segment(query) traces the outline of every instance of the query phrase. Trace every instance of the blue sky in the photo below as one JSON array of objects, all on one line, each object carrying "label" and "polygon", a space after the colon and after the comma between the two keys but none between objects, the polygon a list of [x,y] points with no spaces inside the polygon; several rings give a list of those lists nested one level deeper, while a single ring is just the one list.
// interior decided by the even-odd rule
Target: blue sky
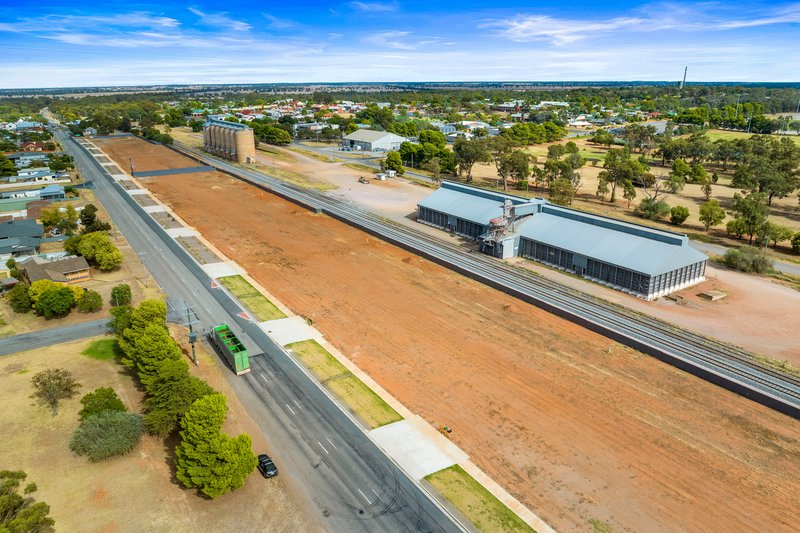
[{"label": "blue sky", "polygon": [[602,80],[673,80],[681,78],[685,64],[689,69],[689,81],[800,81],[800,3],[739,1],[690,3],[684,2],[645,3],[615,0],[600,2],[476,1],[356,0],[343,2],[218,0],[194,3],[169,2],[41,1],[32,6],[29,0],[5,0],[0,7],[0,88],[186,83],[240,83],[379,81]]}]

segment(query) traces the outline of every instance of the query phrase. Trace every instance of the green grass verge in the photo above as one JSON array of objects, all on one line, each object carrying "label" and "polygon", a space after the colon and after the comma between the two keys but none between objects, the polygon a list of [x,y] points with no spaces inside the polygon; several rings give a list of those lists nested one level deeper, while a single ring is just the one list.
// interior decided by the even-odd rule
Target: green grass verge
[{"label": "green grass verge", "polygon": [[260,321],[264,321],[283,318],[287,316],[282,312],[271,302],[240,275],[235,275],[217,278],[240,302],[244,304],[253,315]]},{"label": "green grass verge", "polygon": [[81,354],[94,359],[104,361],[114,359],[117,355],[121,355],[120,349],[117,343],[116,339],[102,339],[95,341],[84,350]]},{"label": "green grass verge", "polygon": [[482,532],[534,532],[534,530],[457,464],[429,475],[424,478],[454,506],[462,513]]},{"label": "green grass verge", "polygon": [[307,340],[287,345],[297,358],[322,382],[324,386],[339,398],[352,412],[358,416],[372,429],[391,423],[402,420],[402,416],[398,413],[365,384],[348,370],[325,349],[314,340]]}]

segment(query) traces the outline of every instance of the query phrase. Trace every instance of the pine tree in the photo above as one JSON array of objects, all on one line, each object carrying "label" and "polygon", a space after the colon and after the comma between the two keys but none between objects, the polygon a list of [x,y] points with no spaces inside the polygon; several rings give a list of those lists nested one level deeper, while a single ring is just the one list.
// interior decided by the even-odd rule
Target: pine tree
[{"label": "pine tree", "polygon": [[242,486],[247,477],[256,467],[258,461],[252,451],[252,441],[248,434],[233,438],[220,432],[227,410],[225,397],[220,394],[212,394],[196,400],[181,422],[181,442],[176,449],[177,463],[177,478],[186,488],[196,488],[205,495],[213,499]]},{"label": "pine tree", "polygon": [[182,359],[163,361],[157,365],[155,373],[148,387],[148,396],[144,403],[148,411],[145,417],[145,425],[150,433],[162,436],[167,436],[177,429],[180,420],[196,400],[204,396],[215,393],[213,389],[204,381],[189,374],[188,364]]}]

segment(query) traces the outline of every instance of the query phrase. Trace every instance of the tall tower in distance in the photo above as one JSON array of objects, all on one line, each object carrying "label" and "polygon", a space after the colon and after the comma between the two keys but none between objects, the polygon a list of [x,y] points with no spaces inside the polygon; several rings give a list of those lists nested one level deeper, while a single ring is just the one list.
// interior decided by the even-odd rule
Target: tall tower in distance
[{"label": "tall tower in distance", "polygon": [[684,72],[683,78],[679,86],[679,89],[682,91],[685,85],[687,72],[688,70],[688,66],[686,66]]}]

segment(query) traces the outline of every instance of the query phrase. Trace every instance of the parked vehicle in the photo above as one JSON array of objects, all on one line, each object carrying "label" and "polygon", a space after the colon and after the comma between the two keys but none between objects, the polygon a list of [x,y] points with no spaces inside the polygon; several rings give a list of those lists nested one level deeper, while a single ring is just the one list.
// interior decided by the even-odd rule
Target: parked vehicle
[{"label": "parked vehicle", "polygon": [[237,375],[241,375],[250,371],[249,358],[249,353],[243,344],[233,332],[227,324],[221,324],[213,328],[209,335],[210,339],[217,348],[226,359],[231,367]]},{"label": "parked vehicle", "polygon": [[269,478],[274,477],[278,474],[278,470],[276,466],[269,456],[265,454],[260,454],[258,457],[258,463],[257,467],[260,472],[264,478]]}]

